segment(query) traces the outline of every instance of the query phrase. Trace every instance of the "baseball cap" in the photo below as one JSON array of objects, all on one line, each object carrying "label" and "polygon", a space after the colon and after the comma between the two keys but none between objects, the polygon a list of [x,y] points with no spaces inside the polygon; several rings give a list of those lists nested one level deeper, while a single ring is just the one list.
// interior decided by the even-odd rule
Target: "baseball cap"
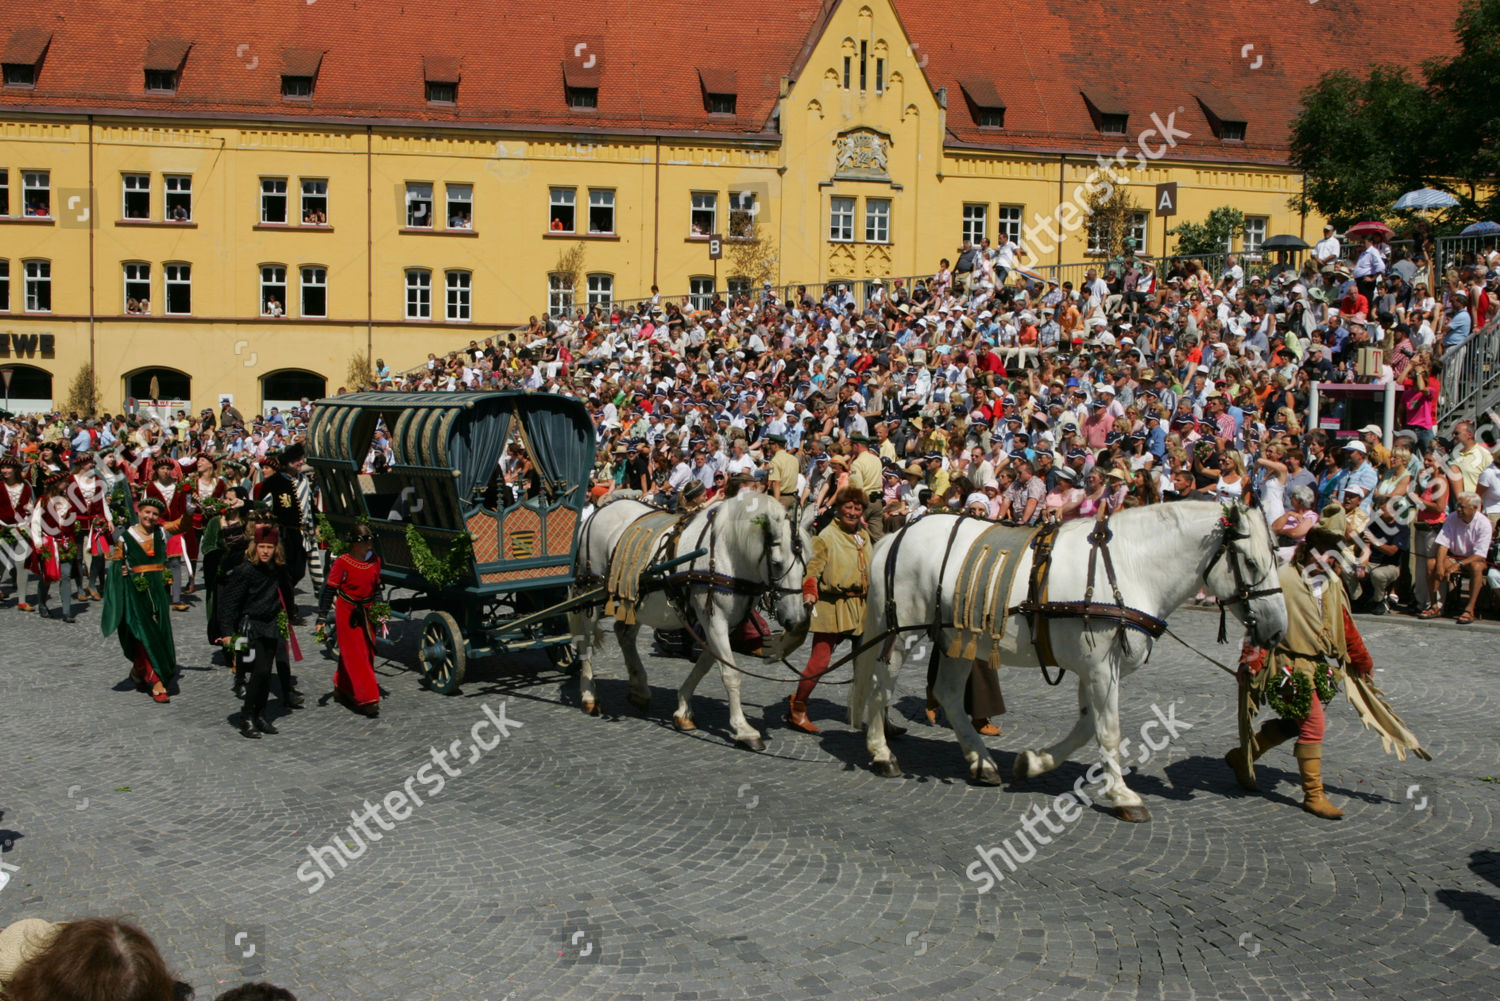
[{"label": "baseball cap", "polygon": [[1356,451],[1362,453],[1366,453],[1367,449],[1364,443],[1358,440],[1353,440],[1343,445],[1341,450],[1352,451]]}]

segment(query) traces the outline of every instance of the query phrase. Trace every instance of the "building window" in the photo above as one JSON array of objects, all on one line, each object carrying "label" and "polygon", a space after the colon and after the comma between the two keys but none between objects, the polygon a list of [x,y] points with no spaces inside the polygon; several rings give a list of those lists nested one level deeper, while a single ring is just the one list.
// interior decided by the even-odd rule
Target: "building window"
[{"label": "building window", "polygon": [[882,198],[866,198],[865,241],[872,243],[888,243],[890,239],[890,222],[891,200]]},{"label": "building window", "polygon": [[328,183],[326,179],[302,179],[301,184],[301,205],[303,225],[328,225]]},{"label": "building window", "polygon": [[729,191],[729,237],[753,238],[757,214],[759,210],[756,193],[752,191]]},{"label": "building window", "polygon": [[170,315],[189,315],[191,311],[191,266],[187,264],[169,264],[164,266],[165,286],[165,314]]},{"label": "building window", "polygon": [[843,59],[843,89],[849,90],[851,83],[851,68],[852,58],[846,55]]},{"label": "building window", "polygon": [[549,227],[552,232],[576,232],[575,212],[576,202],[576,190],[572,188],[550,188],[550,220]]},{"label": "building window", "polygon": [[51,288],[50,261],[43,260],[24,261],[24,277],[25,311],[31,313],[42,313],[51,312]]},{"label": "building window", "polygon": [[1230,141],[1244,141],[1246,135],[1247,123],[1243,121],[1220,121],[1218,125],[1217,134],[1221,140]]},{"label": "building window", "polygon": [[727,115],[731,116],[737,114],[737,94],[719,94],[709,93],[707,97],[707,110],[709,114]]},{"label": "building window", "polygon": [[431,228],[433,224],[433,189],[431,184],[419,183],[406,183],[406,228]]},{"label": "building window", "polygon": [[615,233],[615,192],[611,190],[601,190],[591,189],[589,193],[589,233],[611,234]]},{"label": "building window", "polygon": [[549,276],[548,286],[549,290],[549,311],[552,316],[557,317],[572,315],[574,309],[574,285],[568,276],[552,272]]},{"label": "building window", "polygon": [[751,279],[744,276],[731,276],[726,279],[726,290],[731,300],[741,296],[749,296],[751,292]]},{"label": "building window", "polygon": [[310,99],[313,92],[313,77],[305,76],[283,75],[281,79],[281,92],[284,99]]},{"label": "building window", "polygon": [[322,318],[327,316],[327,276],[325,268],[316,266],[305,266],[300,269],[301,317]]},{"label": "building window", "polygon": [[981,128],[1004,128],[1005,111],[1004,107],[977,107],[976,112],[976,125]]},{"label": "building window", "polygon": [[868,42],[861,40],[860,45],[859,86],[861,93],[867,89],[867,67],[868,63],[867,52]]},{"label": "building window", "polygon": [[473,229],[472,215],[473,190],[470,184],[450,184],[445,185],[447,204],[447,224],[449,229]]},{"label": "building window", "polygon": [[288,202],[287,195],[287,182],[285,178],[261,178],[261,224],[286,224]]},{"label": "building window", "polygon": [[692,192],[691,197],[691,234],[695,236],[710,236],[716,231],[716,222],[717,194],[713,192]]},{"label": "building window", "polygon": [[149,220],[151,216],[150,205],[150,174],[124,174],[122,178],[123,193],[122,202],[122,218],[129,219]]},{"label": "building window", "polygon": [[612,304],[614,285],[612,276],[607,274],[589,274],[587,278],[587,304],[589,308],[599,305],[607,308]]},{"label": "building window", "polygon": [[1268,221],[1267,217],[1245,216],[1244,224],[1243,252],[1248,255],[1260,255],[1261,247],[1266,238]]},{"label": "building window", "polygon": [[431,272],[425,269],[407,269],[405,273],[406,291],[406,302],[405,315],[408,320],[425,320],[431,318]]},{"label": "building window", "polygon": [[446,320],[467,322],[471,319],[471,297],[472,277],[469,271],[450,270],[445,273],[446,299]]},{"label": "building window", "polygon": [[968,203],[963,206],[962,215],[962,239],[974,245],[978,244],[987,234],[988,205]]},{"label": "building window", "polygon": [[36,79],[36,64],[6,63],[3,66],[3,76],[4,86],[10,88],[34,88]]},{"label": "building window", "polygon": [[854,240],[855,199],[847,197],[833,197],[831,201],[829,235],[830,241],[840,242]]},{"label": "building window", "polygon": [[132,262],[123,264],[124,290],[124,310],[126,314],[145,315],[150,313],[151,283],[151,267],[148,263]]},{"label": "building window", "polygon": [[884,89],[885,61],[883,58],[877,58],[875,63],[876,67],[875,78],[875,92],[878,94],[883,93]]},{"label": "building window", "polygon": [[570,86],[566,88],[568,104],[571,109],[578,110],[596,110],[598,106],[598,89],[587,87],[574,87]]},{"label": "building window", "polygon": [[145,74],[145,90],[150,93],[174,94],[178,86],[178,70],[146,69]]},{"label": "building window", "polygon": [[0,258],[0,312],[10,312],[10,279],[9,260]]},{"label": "building window", "polygon": [[456,104],[457,82],[441,82],[427,81],[425,87],[426,102],[436,104]]},{"label": "building window", "polygon": [[28,216],[47,217],[51,215],[50,207],[50,174],[46,171],[25,171],[22,175],[22,191],[24,214]]},{"label": "building window", "polygon": [[10,212],[9,191],[9,174],[8,170],[4,168],[0,168],[0,217],[9,216]]},{"label": "building window", "polygon": [[1090,217],[1088,229],[1087,254],[1098,255],[1107,253],[1110,240],[1110,228],[1100,216],[1096,215]]},{"label": "building window", "polygon": [[1128,123],[1128,114],[1101,113],[1099,117],[1099,132],[1106,134],[1126,134]]},{"label": "building window", "polygon": [[1132,214],[1127,232],[1128,244],[1126,249],[1133,249],[1138,253],[1143,253],[1147,245],[1147,237],[1148,215],[1144,212],[1137,212]]},{"label": "building window", "polygon": [[191,222],[193,215],[191,177],[186,175],[168,175],[164,177],[165,195],[165,216],[167,220],[178,222]]},{"label": "building window", "polygon": [[1023,208],[1019,206],[1000,206],[998,209],[997,230],[1006,234],[1009,240],[1013,243],[1019,245],[1022,237],[1022,218]]},{"label": "building window", "polygon": [[689,299],[693,310],[700,310],[710,308],[713,299],[714,287],[713,277],[705,276],[697,276],[689,278]]},{"label": "building window", "polygon": [[263,265],[260,270],[260,291],[261,313],[262,317],[279,317],[284,316],[287,302],[286,267],[281,265]]}]

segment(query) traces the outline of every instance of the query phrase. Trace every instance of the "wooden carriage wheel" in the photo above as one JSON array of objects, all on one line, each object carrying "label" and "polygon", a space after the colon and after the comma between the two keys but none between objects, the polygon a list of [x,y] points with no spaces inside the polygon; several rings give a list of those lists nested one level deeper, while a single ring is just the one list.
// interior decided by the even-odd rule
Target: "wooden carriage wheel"
[{"label": "wooden carriage wheel", "polygon": [[465,640],[455,618],[445,611],[435,611],[428,614],[423,621],[419,645],[419,656],[423,672],[433,690],[443,694],[452,694],[461,684],[465,676],[467,654]]}]

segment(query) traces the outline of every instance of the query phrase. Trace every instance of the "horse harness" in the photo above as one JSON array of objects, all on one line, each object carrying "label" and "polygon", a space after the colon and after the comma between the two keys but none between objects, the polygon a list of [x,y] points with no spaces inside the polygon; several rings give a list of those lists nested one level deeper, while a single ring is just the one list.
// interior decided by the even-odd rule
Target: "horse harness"
[{"label": "horse harness", "polygon": [[1226,557],[1235,585],[1235,597],[1228,599],[1218,599],[1220,615],[1217,643],[1227,643],[1226,612],[1229,606],[1239,603],[1245,604],[1245,624],[1248,630],[1253,633],[1257,624],[1254,610],[1250,603],[1253,599],[1284,593],[1279,584],[1271,587],[1254,588],[1245,580],[1241,554],[1233,548],[1232,543],[1248,537],[1236,511],[1222,518],[1220,523],[1224,531],[1220,546],[1204,567],[1203,574],[1205,579],[1220,559]]}]

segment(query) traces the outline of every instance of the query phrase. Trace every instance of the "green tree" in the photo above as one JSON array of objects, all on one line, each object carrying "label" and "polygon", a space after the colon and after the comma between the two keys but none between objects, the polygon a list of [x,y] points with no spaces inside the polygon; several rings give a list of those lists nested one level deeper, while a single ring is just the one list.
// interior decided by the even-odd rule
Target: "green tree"
[{"label": "green tree", "polygon": [[1091,244],[1102,249],[1109,260],[1122,257],[1126,250],[1145,251],[1145,247],[1136,247],[1130,234],[1133,216],[1142,210],[1123,186],[1105,185],[1093,188],[1086,201],[1089,213],[1089,223],[1091,234]]},{"label": "green tree", "polygon": [[85,362],[79,369],[70,384],[64,408],[65,412],[76,413],[82,416],[93,416],[96,412],[98,401],[100,395],[93,366]]},{"label": "green tree", "polygon": [[776,246],[759,223],[754,223],[740,231],[741,239],[727,244],[728,274],[743,277],[750,281],[752,289],[758,287],[763,281],[777,282],[777,273],[779,262],[779,254]]},{"label": "green tree", "polygon": [[1244,214],[1240,210],[1225,206],[1221,206],[1210,211],[1206,220],[1202,223],[1185,222],[1169,230],[1168,234],[1177,237],[1175,253],[1180,256],[1199,256],[1225,253],[1234,237],[1244,235]]},{"label": "green tree", "polygon": [[[1432,152],[1436,168],[1454,180],[1453,194],[1465,201],[1464,216],[1492,218],[1500,206],[1500,193],[1495,192],[1494,181],[1500,170],[1500,107],[1482,95],[1490,93],[1500,75],[1500,0],[1465,0],[1454,27],[1458,51],[1450,60],[1432,60],[1423,67],[1428,82],[1427,95],[1436,111],[1432,130],[1422,138]],[[1478,189],[1487,189],[1487,197],[1480,198]]]}]

